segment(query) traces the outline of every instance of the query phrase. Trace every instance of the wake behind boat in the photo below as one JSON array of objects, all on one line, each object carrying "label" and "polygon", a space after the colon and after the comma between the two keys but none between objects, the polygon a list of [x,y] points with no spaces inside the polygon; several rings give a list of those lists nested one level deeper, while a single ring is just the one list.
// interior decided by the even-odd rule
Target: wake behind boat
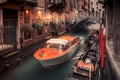
[{"label": "wake behind boat", "polygon": [[80,45],[80,39],[78,37],[68,36],[61,36],[63,37],[49,39],[47,42],[46,40],[45,47],[40,49],[34,53],[34,57],[38,60],[39,60],[41,64],[44,68],[48,68],[52,67],[56,65],[58,65],[65,62],[66,61],[70,59],[75,52],[76,50]]}]

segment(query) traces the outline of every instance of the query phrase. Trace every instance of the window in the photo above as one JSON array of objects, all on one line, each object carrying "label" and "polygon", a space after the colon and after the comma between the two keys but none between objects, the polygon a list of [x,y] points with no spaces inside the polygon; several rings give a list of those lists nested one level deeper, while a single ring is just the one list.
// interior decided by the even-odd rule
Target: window
[{"label": "window", "polygon": [[31,38],[31,31],[27,30],[24,30],[24,40],[32,39]]},{"label": "window", "polygon": [[37,29],[36,27],[37,35],[38,36],[40,36],[42,33],[44,26],[45,25],[37,23]]},{"label": "window", "polygon": [[98,5],[98,2],[95,3]]},{"label": "window", "polygon": [[42,30],[38,28],[37,29],[37,36],[40,36],[42,34]]},{"label": "window", "polygon": [[45,45],[46,48],[54,48],[63,50],[65,47],[65,46],[61,44],[57,44],[47,43]]},{"label": "window", "polygon": [[105,8],[103,4],[102,8]]},{"label": "window", "polygon": [[91,2],[91,5],[93,5],[93,2]]}]

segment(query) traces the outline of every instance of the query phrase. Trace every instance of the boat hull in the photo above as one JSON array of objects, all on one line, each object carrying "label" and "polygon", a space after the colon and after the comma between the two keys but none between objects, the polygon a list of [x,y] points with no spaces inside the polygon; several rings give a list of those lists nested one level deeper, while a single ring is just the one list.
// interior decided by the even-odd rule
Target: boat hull
[{"label": "boat hull", "polygon": [[78,48],[79,48],[80,44],[80,42],[75,45],[71,47],[69,48],[71,48],[69,52],[62,56],[56,58],[45,60],[39,60],[41,64],[44,68],[50,68],[65,62],[69,60],[73,55]]}]

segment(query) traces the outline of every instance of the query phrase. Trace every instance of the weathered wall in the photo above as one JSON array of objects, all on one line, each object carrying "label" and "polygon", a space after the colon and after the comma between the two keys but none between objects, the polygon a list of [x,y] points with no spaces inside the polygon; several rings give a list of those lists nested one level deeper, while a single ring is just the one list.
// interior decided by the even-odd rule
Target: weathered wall
[{"label": "weathered wall", "polygon": [[106,4],[106,20],[107,34],[108,34],[107,38],[108,40],[113,39],[113,28],[114,30],[113,25],[113,2],[114,1],[110,0],[108,4],[107,6]]},{"label": "weathered wall", "polygon": [[120,0],[113,0],[113,20],[114,34],[114,46],[115,54],[119,54],[120,56]]},{"label": "weathered wall", "polygon": [[108,40],[113,39],[113,46],[115,54],[120,54],[120,0],[110,0],[107,2],[106,9],[106,20],[107,34],[107,38]]},{"label": "weathered wall", "polygon": [[[119,65],[120,55],[119,57],[120,53],[120,0],[108,0],[107,4],[106,5],[106,20],[107,34],[108,32],[107,37],[106,52],[107,52],[106,57],[106,64],[105,62],[106,66],[106,70],[107,74],[109,77],[109,79],[107,80],[114,80],[112,79],[116,80],[120,80],[120,63]],[[112,40],[109,39],[113,39],[113,43]],[[109,65],[109,69],[108,67]]]}]

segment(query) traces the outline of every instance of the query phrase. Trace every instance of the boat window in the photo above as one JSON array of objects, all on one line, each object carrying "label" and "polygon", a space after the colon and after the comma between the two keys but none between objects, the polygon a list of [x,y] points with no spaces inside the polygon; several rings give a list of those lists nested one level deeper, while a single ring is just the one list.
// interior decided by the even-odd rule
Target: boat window
[{"label": "boat window", "polygon": [[71,42],[70,41],[67,45],[67,46],[71,46]]},{"label": "boat window", "polygon": [[53,44],[45,44],[45,47],[48,48],[54,48],[56,46]]},{"label": "boat window", "polygon": [[59,45],[59,49],[62,49],[63,47],[63,45]]},{"label": "boat window", "polygon": [[66,49],[66,46],[61,44],[52,44],[48,43],[50,44],[45,44],[46,49],[47,48],[51,48],[62,49],[62,50]]},{"label": "boat window", "polygon": [[61,45],[60,43],[59,48],[60,49],[64,50],[66,46],[65,45]]}]

